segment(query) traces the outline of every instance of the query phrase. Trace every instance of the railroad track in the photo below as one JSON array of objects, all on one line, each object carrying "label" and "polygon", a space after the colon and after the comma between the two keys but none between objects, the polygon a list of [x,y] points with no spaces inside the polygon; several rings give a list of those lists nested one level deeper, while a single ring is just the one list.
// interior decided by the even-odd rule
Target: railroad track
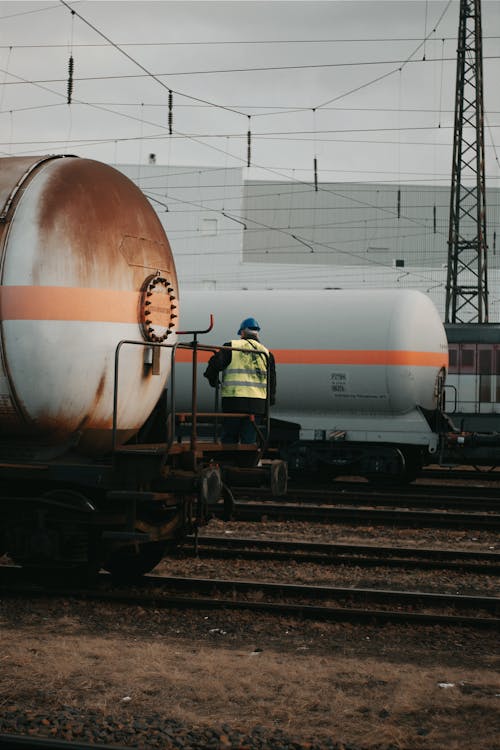
[{"label": "railroad track", "polygon": [[[286,496],[278,498],[281,503],[344,505],[390,507],[404,507],[410,509],[424,508],[478,511],[491,511],[500,512],[500,489],[495,487],[485,487],[471,484],[462,486],[436,485],[413,485],[403,488],[375,488],[366,483],[358,482],[340,482],[328,487],[301,488],[289,486]],[[249,488],[245,492],[242,488],[236,492],[239,501],[248,501],[258,495],[259,499],[274,500],[269,490]]]},{"label": "railroad track", "polygon": [[2,595],[74,598],[121,603],[127,605],[171,609],[187,609],[247,611],[328,621],[349,621],[390,622],[463,626],[479,628],[500,628],[500,598],[437,593],[329,586],[302,585],[253,580],[160,576],[148,575],[141,579],[133,589],[117,586],[110,575],[101,574],[96,587],[68,588],[2,584],[0,591]]},{"label": "railroad track", "polygon": [[500,481],[500,467],[495,466],[485,467],[474,466],[457,468],[453,466],[437,466],[424,468],[419,476],[422,479],[434,479],[446,481],[450,479],[454,480],[473,481],[481,480],[490,481]]},{"label": "railroad track", "polygon": [[407,527],[424,527],[466,529],[482,529],[495,530],[500,529],[500,513],[490,512],[477,512],[473,513],[437,510],[429,511],[414,510],[403,507],[385,508],[363,507],[348,504],[344,501],[342,505],[335,505],[289,502],[284,502],[280,497],[280,502],[236,501],[229,513],[227,506],[222,503],[214,503],[209,506],[210,513],[215,517],[228,519],[228,515],[235,521],[259,521],[267,519],[282,519],[315,522],[345,523],[359,525],[366,524],[387,525]]},{"label": "railroad track", "polygon": [[[500,575],[500,553],[461,550],[350,544],[325,543],[260,539],[245,537],[216,537],[203,535],[197,539],[197,554],[203,557],[215,557],[225,559],[269,560],[303,562],[336,565],[350,565],[364,567],[395,567],[408,569],[427,570],[443,569],[496,576]],[[192,550],[193,541],[189,540],[189,550]]]}]

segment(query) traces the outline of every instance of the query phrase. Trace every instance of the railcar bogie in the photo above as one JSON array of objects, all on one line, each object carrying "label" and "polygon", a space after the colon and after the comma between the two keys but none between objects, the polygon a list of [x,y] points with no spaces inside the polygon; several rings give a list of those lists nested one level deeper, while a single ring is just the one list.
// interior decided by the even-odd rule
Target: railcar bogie
[{"label": "railcar bogie", "polygon": [[280,454],[286,462],[292,480],[299,481],[305,478],[319,481],[336,479],[345,476],[358,476],[366,478],[371,484],[407,484],[415,480],[426,462],[430,461],[430,454],[414,446],[383,444],[354,443],[343,445],[323,439],[311,441],[299,441],[289,446],[281,446]]}]

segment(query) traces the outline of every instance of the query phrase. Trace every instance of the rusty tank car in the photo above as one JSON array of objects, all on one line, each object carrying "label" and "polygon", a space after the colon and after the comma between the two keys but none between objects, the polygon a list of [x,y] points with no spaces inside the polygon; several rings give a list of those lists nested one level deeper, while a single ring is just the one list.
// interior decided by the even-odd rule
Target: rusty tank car
[{"label": "rusty tank car", "polygon": [[[195,344],[178,344],[179,294],[175,265],[168,239],[152,206],[134,183],[118,171],[100,162],[71,156],[0,158],[0,221],[1,273],[0,296],[0,554],[7,552],[15,562],[32,568],[94,570],[103,567],[120,575],[136,575],[150,570],[178,542],[207,521],[207,505],[229,489],[224,483],[224,465],[238,466],[240,459],[263,476],[270,474],[257,466],[261,453],[258,444],[249,450],[224,451],[220,445],[199,444],[195,433],[175,437],[175,388],[172,374],[177,348],[196,349],[197,332],[192,332]],[[196,425],[195,404],[188,417]]]}]

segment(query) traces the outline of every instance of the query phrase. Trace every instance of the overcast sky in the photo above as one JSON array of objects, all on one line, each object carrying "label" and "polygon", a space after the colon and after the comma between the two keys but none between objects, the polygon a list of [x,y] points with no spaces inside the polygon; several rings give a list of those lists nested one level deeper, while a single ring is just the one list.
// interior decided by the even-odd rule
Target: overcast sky
[{"label": "overcast sky", "polygon": [[[316,156],[320,181],[370,180],[374,181],[450,183],[459,0],[315,0],[242,2],[92,1],[67,2],[48,0],[41,2],[0,2],[0,150],[3,155],[73,153],[111,163],[146,163],[153,152],[159,165],[247,166],[247,130],[251,130],[251,167],[244,176],[260,179],[310,179]],[[486,166],[488,186],[500,187],[500,116],[500,2],[482,0],[486,131]],[[72,96],[68,105],[68,62],[71,54],[74,62]],[[169,88],[173,93],[172,136],[168,124]]]}]

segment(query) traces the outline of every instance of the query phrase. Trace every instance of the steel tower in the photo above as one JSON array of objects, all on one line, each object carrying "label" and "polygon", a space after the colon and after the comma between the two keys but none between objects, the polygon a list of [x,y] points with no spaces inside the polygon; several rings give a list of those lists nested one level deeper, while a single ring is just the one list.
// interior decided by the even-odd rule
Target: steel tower
[{"label": "steel tower", "polygon": [[484,139],[483,102],[482,32],[481,27],[481,0],[460,0],[460,15],[458,37],[452,178],[451,187],[445,322],[481,323],[488,322],[488,304]]}]

